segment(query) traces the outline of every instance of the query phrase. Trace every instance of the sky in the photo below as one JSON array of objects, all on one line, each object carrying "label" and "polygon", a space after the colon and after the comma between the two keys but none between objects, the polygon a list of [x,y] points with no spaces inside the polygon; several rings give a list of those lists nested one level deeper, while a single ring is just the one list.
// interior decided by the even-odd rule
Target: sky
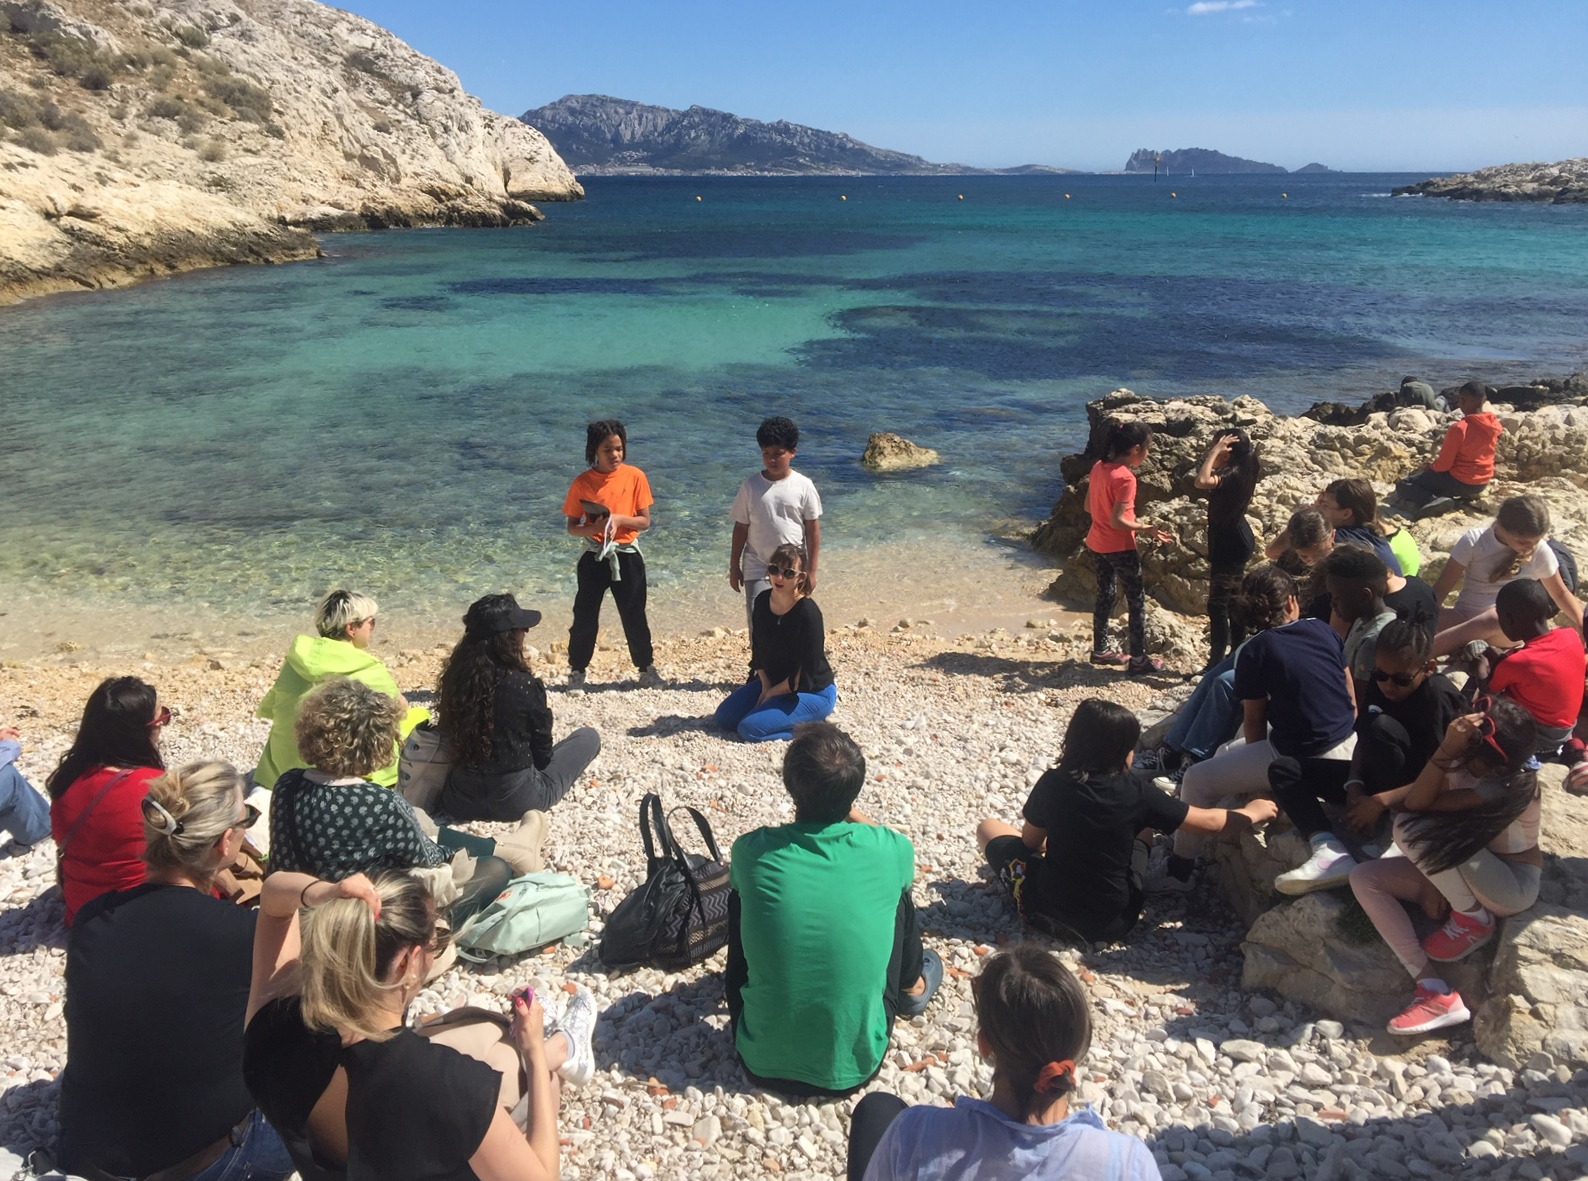
[{"label": "sky", "polygon": [[342,0],[346,5],[446,64],[491,108],[515,115],[572,93],[600,93],[678,108],[699,104],[762,120],[784,119],[850,134],[871,144],[986,168],[1038,163],[1092,170],[1120,169],[1133,149],[1203,147],[1295,168],[1313,161],[1352,171],[1449,171],[1497,163],[1588,155],[1588,92],[1580,66],[1588,57],[1588,0],[1104,0],[957,0],[665,0],[588,0],[571,4],[488,3],[478,0]]}]

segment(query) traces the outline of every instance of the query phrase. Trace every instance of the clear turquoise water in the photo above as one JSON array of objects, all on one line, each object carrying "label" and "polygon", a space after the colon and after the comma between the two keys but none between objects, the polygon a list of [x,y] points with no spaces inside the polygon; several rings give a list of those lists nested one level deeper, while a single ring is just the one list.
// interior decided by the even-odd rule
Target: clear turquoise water
[{"label": "clear turquoise water", "polygon": [[[1252,393],[1285,410],[1325,397],[1358,398],[1417,372],[1441,384],[1478,374],[1504,380],[1581,366],[1588,353],[1588,208],[1479,206],[1386,197],[1398,177],[1070,178],[593,180],[585,203],[546,206],[547,221],[528,231],[430,231],[326,237],[323,262],[200,273],[127,290],[40,300],[0,311],[0,372],[7,457],[0,528],[0,586],[127,604],[187,602],[240,611],[299,606],[336,581],[360,584],[393,606],[450,615],[473,594],[502,588],[565,595],[574,552],[557,511],[581,460],[585,420],[617,413],[656,491],[658,528],[645,540],[655,583],[684,588],[725,565],[726,509],[739,479],[758,465],[753,428],[769,412],[796,417],[805,433],[798,463],[824,490],[829,547],[859,549],[880,536],[982,542],[1003,521],[1041,516],[1059,489],[1057,457],[1075,443],[1085,400],[1124,383],[1143,393]],[[944,465],[911,477],[872,478],[856,462],[871,429],[893,429],[943,453]]]}]

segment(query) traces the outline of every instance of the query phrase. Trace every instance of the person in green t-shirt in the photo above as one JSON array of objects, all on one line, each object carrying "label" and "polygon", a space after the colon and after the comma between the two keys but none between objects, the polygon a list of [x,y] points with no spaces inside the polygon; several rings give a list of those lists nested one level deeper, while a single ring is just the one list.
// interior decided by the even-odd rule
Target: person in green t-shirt
[{"label": "person in green t-shirt", "polygon": [[853,740],[830,722],[800,726],[786,754],[782,777],[796,808],[794,823],[751,830],[734,843],[730,866],[729,953],[724,983],[738,1051],[752,1082],[793,1095],[847,1095],[867,1083],[882,1066],[894,1018],[921,1014],[941,981],[944,967],[936,952],[923,948],[911,893],[915,867],[913,844],[902,834],[877,824],[853,808],[865,778],[865,758]]}]

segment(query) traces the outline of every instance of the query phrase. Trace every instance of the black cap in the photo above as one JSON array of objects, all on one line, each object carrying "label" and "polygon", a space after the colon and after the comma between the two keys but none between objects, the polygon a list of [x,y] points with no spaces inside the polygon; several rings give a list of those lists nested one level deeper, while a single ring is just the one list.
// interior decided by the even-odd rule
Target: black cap
[{"label": "black cap", "polygon": [[491,634],[533,628],[541,622],[542,616],[540,612],[519,607],[514,596],[507,594],[498,594],[483,597],[472,604],[463,619],[466,631],[475,634]]}]

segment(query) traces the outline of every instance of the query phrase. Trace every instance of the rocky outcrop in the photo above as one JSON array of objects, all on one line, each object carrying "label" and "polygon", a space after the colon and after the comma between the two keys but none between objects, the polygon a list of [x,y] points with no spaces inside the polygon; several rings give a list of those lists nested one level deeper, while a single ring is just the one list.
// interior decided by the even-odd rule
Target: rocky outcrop
[{"label": "rocky outcrop", "polygon": [[862,466],[872,471],[883,472],[911,470],[936,464],[940,461],[937,451],[922,447],[896,434],[888,432],[872,432],[861,460]]},{"label": "rocky outcrop", "polygon": [[[1048,518],[1033,535],[1034,547],[1058,560],[1060,568],[1048,594],[1077,606],[1087,606],[1095,590],[1095,573],[1083,539],[1091,521],[1086,508],[1088,473],[1102,451],[1111,420],[1148,421],[1155,433],[1150,455],[1138,472],[1137,516],[1173,534],[1172,543],[1141,542],[1148,594],[1169,610],[1196,617],[1204,612],[1207,589],[1206,502],[1193,488],[1195,472],[1216,428],[1233,425],[1246,429],[1259,450],[1260,477],[1247,518],[1260,539],[1275,537],[1296,508],[1311,504],[1320,490],[1333,479],[1357,475],[1371,480],[1383,498],[1398,480],[1433,458],[1452,415],[1413,407],[1367,413],[1359,424],[1333,426],[1307,418],[1278,417],[1256,399],[1202,396],[1159,402],[1122,389],[1088,404],[1089,438],[1085,451],[1061,458],[1065,487]],[[1575,552],[1588,554],[1588,406],[1554,405],[1523,413],[1496,402],[1505,430],[1498,445],[1496,482],[1470,509],[1409,526],[1435,573],[1461,531],[1490,518],[1498,501],[1525,488],[1548,496],[1556,521],[1555,531]],[[1563,390],[1575,389],[1582,375],[1557,380]]]},{"label": "rocky outcrop", "polygon": [[[1500,932],[1491,946],[1458,963],[1440,965],[1442,975],[1459,991],[1474,1015],[1474,1036],[1480,1050],[1493,1061],[1516,1070],[1541,1051],[1558,1064],[1588,1065],[1588,866],[1580,856],[1588,829],[1588,802],[1562,790],[1565,768],[1548,764],[1540,774],[1545,808],[1540,842],[1546,858],[1540,901],[1526,913],[1501,920]],[[1346,889],[1287,899],[1271,890],[1274,877],[1304,860],[1306,845],[1281,817],[1259,832],[1247,832],[1212,846],[1212,877],[1248,928],[1243,949],[1242,990],[1266,990],[1310,1005],[1326,1015],[1355,1025],[1379,1026],[1402,1008],[1411,989],[1408,976]],[[1436,925],[1414,910],[1414,920],[1426,934]]]},{"label": "rocky outcrop", "polygon": [[51,291],[108,286],[201,266],[314,257],[319,249],[310,231],[432,225],[499,226],[530,224],[541,216],[532,201],[576,199],[583,189],[543,136],[521,122],[484,109],[451,72],[365,19],[309,0],[0,0],[0,302]]},{"label": "rocky outcrop", "polygon": [[1279,165],[1240,158],[1209,149],[1192,148],[1187,149],[1160,151],[1152,149],[1139,149],[1129,157],[1123,170],[1128,173],[1152,173],[1156,170],[1166,174],[1181,175],[1196,171],[1208,175],[1231,174],[1286,174],[1288,170]]},{"label": "rocky outcrop", "polygon": [[975,172],[963,165],[933,163],[921,157],[871,146],[846,135],[780,120],[768,123],[697,105],[683,111],[602,95],[569,95],[545,106],[524,112],[522,119],[545,133],[570,165],[585,175],[691,175],[714,174],[777,175],[937,175]]},{"label": "rocky outcrop", "polygon": [[1588,203],[1588,157],[1579,157],[1554,163],[1519,163],[1487,167],[1473,172],[1433,178],[1419,183],[1394,189],[1394,196],[1420,195],[1463,200],[1577,204]]}]

